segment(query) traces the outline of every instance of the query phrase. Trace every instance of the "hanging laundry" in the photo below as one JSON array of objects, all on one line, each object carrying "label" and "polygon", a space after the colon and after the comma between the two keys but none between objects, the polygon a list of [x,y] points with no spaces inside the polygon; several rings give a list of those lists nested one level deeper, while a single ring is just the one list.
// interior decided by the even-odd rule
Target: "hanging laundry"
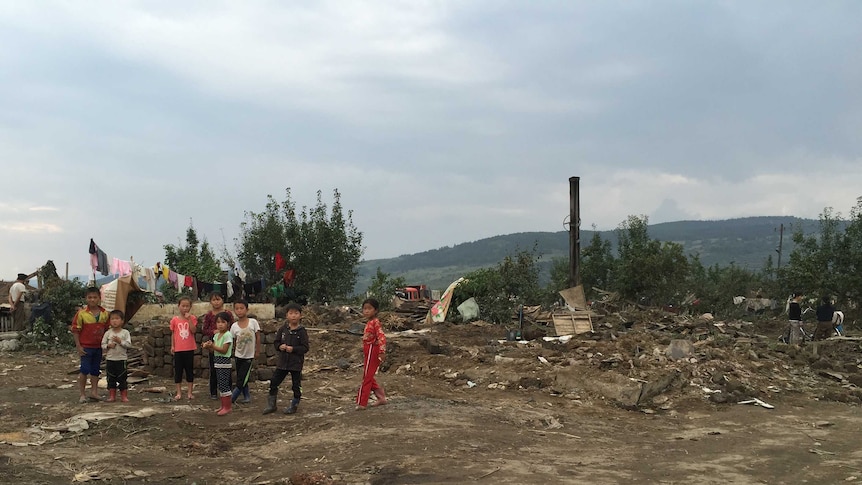
[{"label": "hanging laundry", "polygon": [[194,288],[194,278],[191,276],[188,276],[188,275],[184,277],[184,287]]},{"label": "hanging laundry", "polygon": [[284,284],[289,287],[292,287],[295,281],[296,273],[294,269],[289,269],[284,273],[283,280]]},{"label": "hanging laundry", "polygon": [[287,263],[286,262],[280,253],[281,252],[276,252],[275,257],[275,266],[276,272],[279,272],[286,267]]},{"label": "hanging laundry", "polygon": [[124,276],[132,274],[132,270],[131,263],[128,261],[121,260],[117,258],[113,258],[113,261],[111,274],[119,274],[119,276]]},{"label": "hanging laundry", "polygon": [[261,281],[256,281],[256,282],[244,284],[243,287],[246,296],[250,298],[257,295],[261,293],[263,288],[263,285]]},{"label": "hanging laundry", "polygon": [[199,294],[205,298],[209,300],[209,296],[213,293],[213,284],[204,282],[198,282],[199,290]]},{"label": "hanging laundry", "polygon": [[177,280],[176,287],[179,292],[182,292],[185,282],[185,275],[177,273],[176,276]]},{"label": "hanging laundry", "polygon": [[144,278],[146,283],[147,291],[152,292],[156,292],[156,283],[157,279],[153,268],[147,267],[144,271]]},{"label": "hanging laundry", "polygon": [[162,275],[164,279],[166,282],[170,282],[170,270],[166,265],[162,265]]},{"label": "hanging laundry", "polygon": [[247,274],[246,273],[242,268],[237,268],[237,274],[242,281],[245,282]]},{"label": "hanging laundry", "polygon": [[192,291],[192,295],[193,301],[199,299],[200,297],[198,289],[198,285],[196,280],[193,276],[192,278],[191,285]]},{"label": "hanging laundry", "polygon": [[90,263],[93,273],[97,272],[98,266],[98,258],[97,253],[96,246],[92,238],[90,240],[89,247],[88,251],[90,255]]},{"label": "hanging laundry", "polygon": [[166,280],[170,285],[179,290],[178,284],[177,273],[171,270],[168,270],[168,274],[167,275]]},{"label": "hanging laundry", "polygon": [[227,296],[228,300],[229,299],[233,297],[234,293],[233,284],[229,281],[225,284]]},{"label": "hanging laundry", "polygon": [[285,288],[283,283],[279,281],[279,283],[269,288],[268,292],[273,298],[277,300],[282,297],[285,293]]}]

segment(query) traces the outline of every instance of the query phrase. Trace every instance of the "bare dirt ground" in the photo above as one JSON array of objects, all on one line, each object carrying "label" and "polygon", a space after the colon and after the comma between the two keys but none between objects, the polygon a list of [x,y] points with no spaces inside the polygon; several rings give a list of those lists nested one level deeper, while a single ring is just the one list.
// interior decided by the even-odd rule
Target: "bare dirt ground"
[{"label": "bare dirt ground", "polygon": [[[0,483],[72,483],[76,482],[197,484],[306,483],[374,484],[492,483],[503,484],[586,483],[737,484],[862,483],[862,416],[859,405],[859,341],[847,340],[791,347],[775,342],[783,324],[781,320],[715,322],[648,312],[596,321],[596,332],[564,343],[535,340],[525,343],[505,342],[506,329],[485,324],[417,326],[424,334],[398,334],[390,317],[390,356],[379,378],[390,397],[390,405],[355,412],[352,400],[361,376],[359,337],[346,331],[353,322],[313,320],[300,413],[260,415],[265,404],[266,382],[252,385],[253,404],[237,405],[227,417],[215,417],[216,402],[206,399],[202,381],[195,401],[170,402],[167,394],[140,393],[141,387],[172,386],[170,380],[154,377],[130,392],[131,402],[78,404],[74,383],[77,358],[73,353],[12,353],[0,355],[0,417]],[[88,430],[50,432],[80,413],[143,411],[143,417],[120,417],[90,422]],[[664,351],[675,337],[694,342],[690,357],[669,360]],[[758,398],[775,409],[737,402]],[[282,386],[280,407],[287,405],[289,386]]]}]

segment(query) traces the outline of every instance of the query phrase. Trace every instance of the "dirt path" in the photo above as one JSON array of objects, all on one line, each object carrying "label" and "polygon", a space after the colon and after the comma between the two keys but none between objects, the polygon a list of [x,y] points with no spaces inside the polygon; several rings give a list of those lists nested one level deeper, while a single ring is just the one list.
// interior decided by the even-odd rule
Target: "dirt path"
[{"label": "dirt path", "polygon": [[[60,422],[81,412],[153,409],[160,413],[144,418],[123,417],[94,423],[85,431],[64,433],[58,442],[26,447],[0,445],[0,481],[8,483],[69,483],[90,473],[104,483],[285,483],[295,473],[323,472],[337,483],[403,484],[462,483],[528,484],[567,483],[615,484],[632,482],[674,484],[709,483],[862,483],[862,449],[858,444],[862,423],[859,406],[817,400],[781,392],[771,400],[775,410],[738,404],[715,405],[702,398],[680,396],[656,414],[625,410],[590,396],[555,396],[542,389],[489,389],[486,385],[470,388],[427,375],[388,372],[380,376],[391,396],[391,405],[354,412],[351,400],[360,369],[311,372],[304,385],[306,396],[297,415],[260,415],[266,391],[264,383],[254,383],[254,404],[240,406],[226,418],[215,417],[216,403],[205,399],[192,404],[157,402],[160,396],[132,391],[130,404],[76,404],[76,390],[59,388],[73,382],[74,355],[0,354],[0,411],[5,439],[30,427]],[[171,385],[169,381],[154,377],[148,385]]]},{"label": "dirt path", "polygon": [[[88,480],[109,483],[288,483],[398,484],[411,483],[686,483],[862,483],[862,457],[855,439],[862,427],[858,404],[862,398],[858,341],[825,342],[802,349],[775,344],[776,322],[720,322],[642,315],[632,328],[610,327],[565,343],[501,341],[505,329],[487,324],[439,325],[423,329],[422,335],[391,333],[388,358],[380,376],[392,401],[387,406],[354,412],[352,400],[361,370],[357,362],[358,338],[346,330],[351,322],[320,322],[312,334],[312,351],[308,356],[299,415],[261,415],[267,384],[257,381],[252,388],[255,401],[220,419],[213,414],[217,404],[207,399],[171,403],[168,394],[146,394],[133,389],[131,404],[78,404],[73,386],[77,359],[71,354],[0,354],[0,411],[5,425],[0,442],[32,441],[83,413],[136,411],[136,416],[90,416],[89,428],[62,432],[40,446],[18,447],[0,444],[0,475],[17,483],[65,483]],[[670,341],[681,338],[693,342],[688,356],[674,361],[664,355]],[[736,403],[755,396],[776,406],[772,409]],[[152,375],[146,386],[173,387],[170,381]],[[38,435],[26,432],[33,427],[43,431]],[[281,405],[288,403],[284,385]]]}]

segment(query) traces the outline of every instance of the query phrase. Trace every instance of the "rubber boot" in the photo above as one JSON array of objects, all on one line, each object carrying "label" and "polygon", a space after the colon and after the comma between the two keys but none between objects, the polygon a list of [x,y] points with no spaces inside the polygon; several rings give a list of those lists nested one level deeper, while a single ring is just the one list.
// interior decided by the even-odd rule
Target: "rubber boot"
[{"label": "rubber boot", "polygon": [[217,412],[217,415],[222,416],[227,414],[231,412],[232,408],[231,396],[225,396],[221,397],[222,409]]},{"label": "rubber boot", "polygon": [[235,403],[242,391],[238,387],[233,389],[233,391],[231,395],[231,403]]},{"label": "rubber boot", "polygon": [[116,397],[117,391],[116,389],[109,389],[109,396],[107,400],[107,402],[114,402],[116,401]]},{"label": "rubber boot", "polygon": [[291,401],[290,406],[284,410],[284,414],[293,414],[297,412],[298,405],[301,399],[297,398],[293,398]]},{"label": "rubber boot", "polygon": [[248,385],[247,385],[243,388],[242,393],[244,397],[242,403],[246,404],[250,404],[252,402],[250,394],[250,390]]},{"label": "rubber boot", "polygon": [[124,402],[129,402],[128,395],[128,390],[126,389],[124,389],[120,391],[121,401]]},{"label": "rubber boot", "polygon": [[277,395],[268,395],[268,403],[266,407],[263,412],[264,415],[272,413],[276,411],[277,407]]}]

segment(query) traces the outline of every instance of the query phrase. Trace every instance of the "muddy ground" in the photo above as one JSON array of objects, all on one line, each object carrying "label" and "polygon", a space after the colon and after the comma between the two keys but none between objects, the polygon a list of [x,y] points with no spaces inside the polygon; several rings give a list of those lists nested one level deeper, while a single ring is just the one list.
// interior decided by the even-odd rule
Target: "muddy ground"
[{"label": "muddy ground", "polygon": [[[741,484],[862,483],[862,436],[860,342],[850,339],[792,347],[776,342],[784,321],[777,319],[718,321],[649,311],[596,317],[596,333],[577,336],[569,342],[508,342],[503,328],[486,324],[414,326],[391,315],[383,317],[390,335],[390,356],[379,378],[390,397],[390,405],[355,412],[352,400],[361,376],[359,337],[347,331],[359,317],[309,318],[312,351],[307,357],[303,398],[298,415],[260,415],[265,404],[266,382],[252,385],[253,404],[237,405],[227,417],[215,417],[216,402],[207,399],[203,381],[194,401],[170,402],[169,395],[140,392],[144,387],[173,386],[169,380],[155,376],[130,391],[131,403],[77,403],[74,354],[15,352],[0,355],[0,443],[0,483],[48,484],[76,482],[198,484],[306,483],[373,484],[490,483],[501,484],[582,483]],[[89,423],[89,429],[65,431],[73,416],[96,412],[118,413],[137,412],[139,417],[120,416]],[[665,353],[675,338],[694,344],[676,361]],[[775,409],[739,402],[756,398]],[[284,407],[289,399],[284,385],[279,405]],[[396,333],[410,327],[415,333]]]}]

